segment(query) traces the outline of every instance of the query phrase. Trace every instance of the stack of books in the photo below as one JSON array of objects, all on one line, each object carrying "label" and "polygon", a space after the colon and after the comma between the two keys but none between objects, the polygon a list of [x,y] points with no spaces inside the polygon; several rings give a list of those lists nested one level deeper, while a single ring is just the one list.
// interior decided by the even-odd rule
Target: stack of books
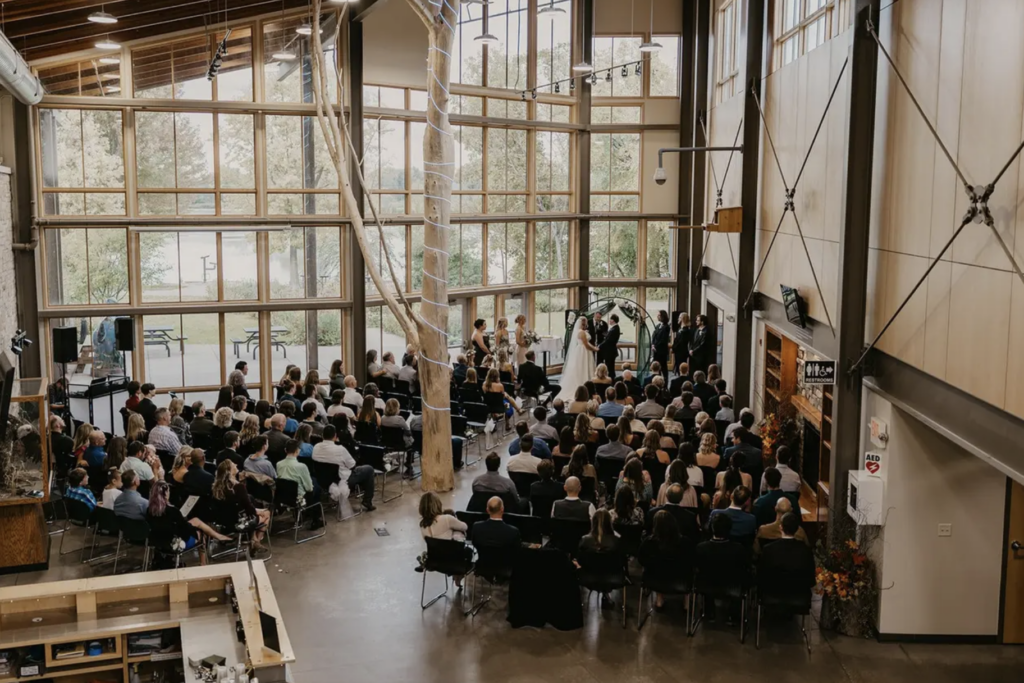
[{"label": "stack of books", "polygon": [[85,648],[83,643],[71,643],[67,644],[53,645],[53,658],[58,661],[82,657],[85,655]]}]

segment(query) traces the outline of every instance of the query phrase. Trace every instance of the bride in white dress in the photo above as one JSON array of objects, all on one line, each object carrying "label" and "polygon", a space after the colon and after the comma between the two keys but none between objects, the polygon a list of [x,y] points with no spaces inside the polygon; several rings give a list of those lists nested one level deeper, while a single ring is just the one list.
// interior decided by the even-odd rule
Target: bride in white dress
[{"label": "bride in white dress", "polygon": [[588,326],[588,320],[581,315],[575,323],[566,356],[564,360],[561,378],[561,390],[557,398],[567,401],[572,401],[577,387],[592,379],[595,374],[596,368],[595,353],[599,349],[589,341]]}]

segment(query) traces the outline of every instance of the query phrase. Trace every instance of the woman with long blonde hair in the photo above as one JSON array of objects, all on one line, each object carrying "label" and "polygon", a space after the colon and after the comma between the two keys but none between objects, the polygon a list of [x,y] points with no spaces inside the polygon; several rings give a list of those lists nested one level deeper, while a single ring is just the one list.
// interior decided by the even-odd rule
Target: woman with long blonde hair
[{"label": "woman with long blonde hair", "polygon": [[[488,372],[484,381],[483,390],[486,393],[502,394],[505,400],[520,414],[523,412],[521,407],[517,401],[512,397],[508,395],[500,379],[500,374],[497,368],[491,368]],[[510,428],[510,417],[507,412],[504,412],[506,429]]]},{"label": "woman with long blonde hair", "polygon": [[611,385],[613,382],[609,375],[609,369],[606,364],[602,363],[597,365],[595,372],[595,376],[592,381],[596,384],[607,385]]},{"label": "woman with long blonde hair", "polygon": [[[128,442],[139,441],[146,442],[148,435],[143,416],[137,413],[133,413],[129,416],[126,437]],[[89,425],[83,425],[76,433],[76,441],[77,443],[78,433],[81,432],[82,428]]]},{"label": "woman with long blonde hair", "polygon": [[515,361],[517,368],[526,362],[526,354],[528,350],[528,345],[526,337],[526,324],[527,320],[525,314],[518,314],[515,319],[516,326],[515,331],[516,355]]},{"label": "woman with long blonde hair", "polygon": [[212,489],[213,499],[233,503],[240,510],[244,510],[249,516],[254,517],[258,520],[262,528],[253,532],[252,542],[251,546],[254,551],[262,551],[267,549],[261,543],[264,536],[266,527],[270,519],[270,510],[255,508],[244,483],[239,480],[237,466],[229,459],[224,459],[218,467]]},{"label": "woman with long blonde hair", "polygon": [[584,444],[596,439],[596,433],[592,431],[590,417],[584,413],[578,415],[574,427],[574,438],[577,444]]},{"label": "woman with long blonde hair", "polygon": [[721,459],[717,446],[717,436],[713,433],[704,433],[701,438],[699,449],[696,458],[697,465],[701,467],[709,467],[717,469]]},{"label": "woman with long blonde hair", "polygon": [[253,453],[252,440],[260,435],[260,430],[259,419],[255,414],[250,414],[245,419],[241,430],[239,433],[239,444],[238,453],[244,457],[247,457]]}]

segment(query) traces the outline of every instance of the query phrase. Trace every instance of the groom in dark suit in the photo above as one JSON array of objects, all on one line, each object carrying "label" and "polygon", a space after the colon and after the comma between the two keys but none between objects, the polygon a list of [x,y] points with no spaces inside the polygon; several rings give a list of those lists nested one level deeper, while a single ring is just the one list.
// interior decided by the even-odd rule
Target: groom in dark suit
[{"label": "groom in dark suit", "polygon": [[611,323],[606,336],[598,345],[597,360],[599,364],[603,363],[608,367],[610,377],[615,377],[615,365],[618,355],[617,345],[620,338],[620,330],[618,325],[619,319],[616,313],[610,316]]}]

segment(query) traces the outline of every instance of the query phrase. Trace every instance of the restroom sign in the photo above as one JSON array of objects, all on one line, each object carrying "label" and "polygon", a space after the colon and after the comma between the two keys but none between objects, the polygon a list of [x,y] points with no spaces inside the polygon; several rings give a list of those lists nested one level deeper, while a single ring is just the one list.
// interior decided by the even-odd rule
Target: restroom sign
[{"label": "restroom sign", "polygon": [[864,458],[864,468],[870,475],[877,476],[881,476],[884,463],[884,458],[883,454],[875,452],[866,452]]},{"label": "restroom sign", "polygon": [[835,361],[815,361],[809,360],[804,363],[804,383],[814,385],[829,385],[834,384],[836,373],[836,365]]}]

